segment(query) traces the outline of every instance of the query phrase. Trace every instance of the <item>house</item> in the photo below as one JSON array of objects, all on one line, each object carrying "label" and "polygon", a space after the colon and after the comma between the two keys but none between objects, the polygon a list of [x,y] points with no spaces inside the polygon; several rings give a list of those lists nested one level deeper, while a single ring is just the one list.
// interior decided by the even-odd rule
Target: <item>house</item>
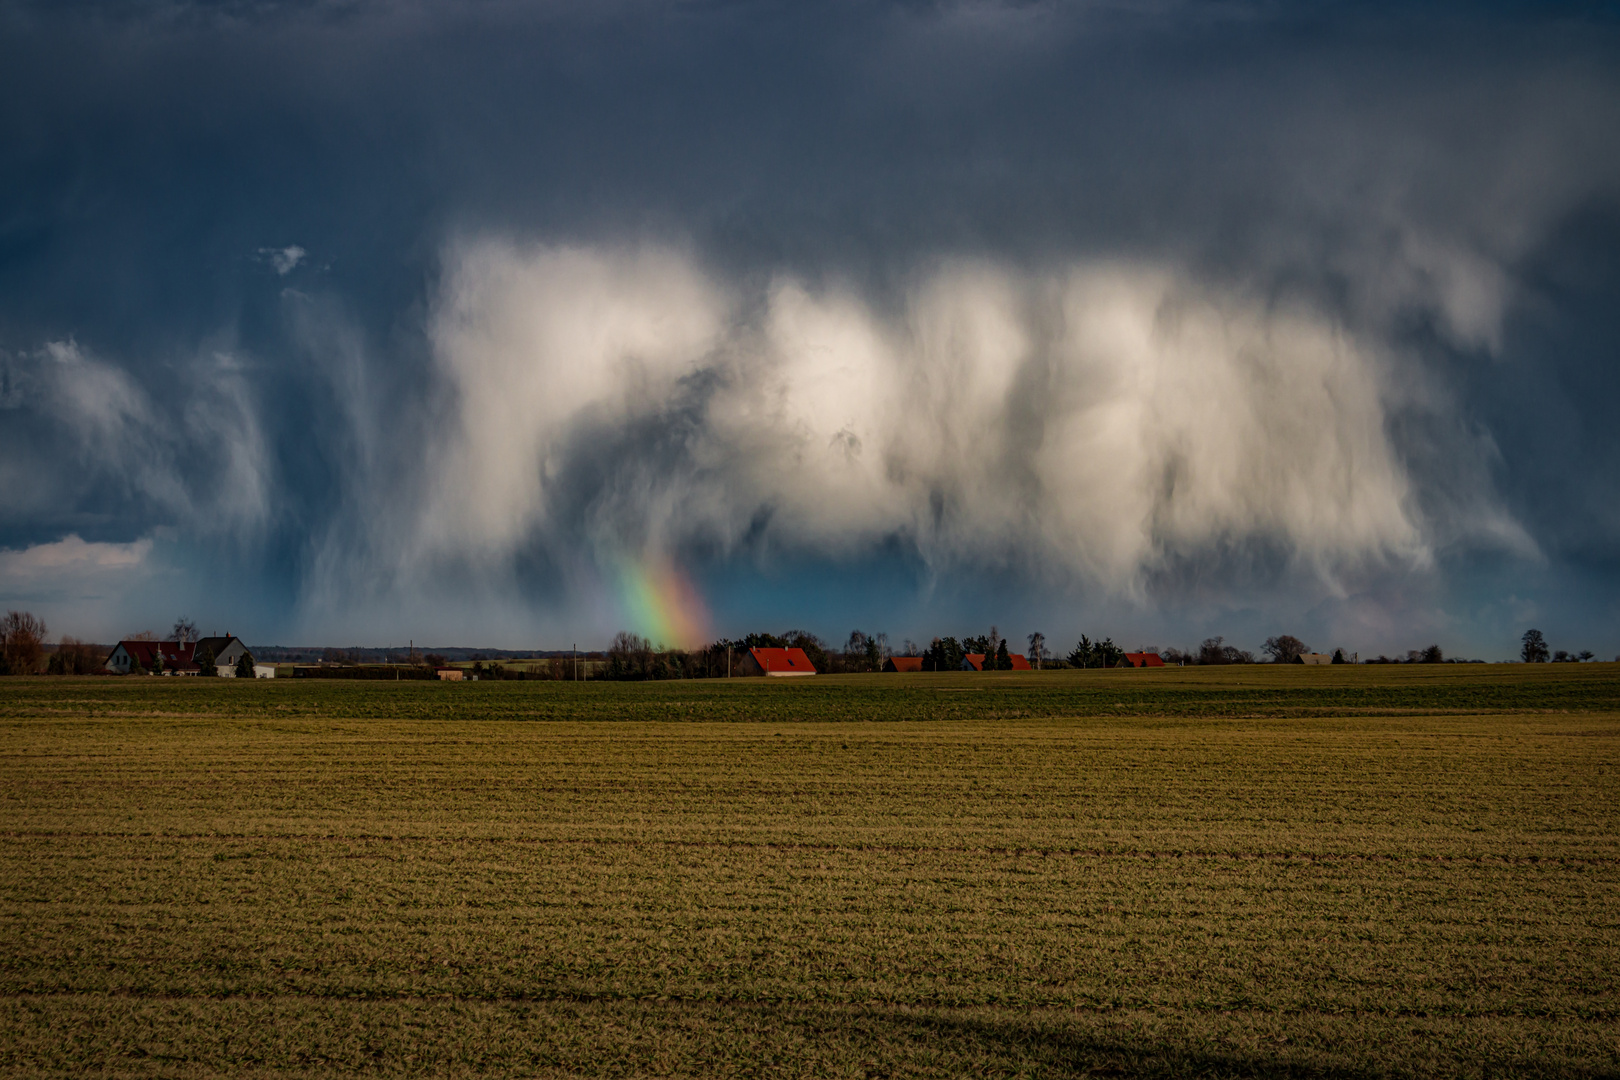
[{"label": "house", "polygon": [[104,663],[107,669],[116,673],[128,674],[138,662],[140,669],[150,673],[155,672],[158,656],[162,656],[162,668],[164,674],[197,675],[201,669],[195,662],[196,655],[208,648],[214,651],[217,674],[232,678],[239,658],[247,654],[250,665],[254,661],[241,640],[228,634],[200,639],[196,642],[129,640],[120,641]]},{"label": "house", "polygon": [[1295,658],[1294,663],[1309,665],[1329,665],[1333,662],[1331,654],[1318,653],[1301,653]]},{"label": "house", "polygon": [[923,668],[923,656],[895,656],[886,660],[881,670],[885,672],[921,672]]},{"label": "house", "polygon": [[272,679],[276,677],[276,666],[273,664],[261,664],[255,663],[253,666],[254,675],[255,679],[264,678]]},{"label": "house", "polygon": [[[965,654],[961,670],[969,670],[980,671],[984,670],[985,654]],[[1008,654],[1011,662],[1011,670],[1031,670],[1031,666],[1025,656],[1017,654]]]},{"label": "house", "polygon": [[193,661],[195,642],[164,642],[140,640],[123,640],[116,645],[105,664],[107,669],[116,673],[126,674],[137,668],[153,674],[161,657],[163,674],[180,675],[196,675],[200,669]]},{"label": "house", "polygon": [[802,648],[752,648],[742,659],[739,669],[742,675],[785,676],[806,676],[818,674]]},{"label": "house", "polygon": [[1164,667],[1164,662],[1159,654],[1143,652],[1131,653],[1123,653],[1123,658],[1120,666],[1135,668]]},{"label": "house", "polygon": [[437,678],[441,681],[464,681],[464,674],[461,669],[446,668],[436,669]]},{"label": "house", "polygon": [[226,635],[206,637],[195,643],[194,655],[209,650],[213,652],[215,665],[220,676],[235,677],[237,663],[243,655],[247,655],[249,664],[254,664],[254,660],[243,642],[238,638],[228,633]]}]

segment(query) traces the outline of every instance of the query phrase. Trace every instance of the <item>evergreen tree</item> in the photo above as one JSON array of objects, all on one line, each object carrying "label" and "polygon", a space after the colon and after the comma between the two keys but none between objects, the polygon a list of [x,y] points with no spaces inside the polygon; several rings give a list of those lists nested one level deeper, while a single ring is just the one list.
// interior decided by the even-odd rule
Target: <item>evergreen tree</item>
[{"label": "evergreen tree", "polygon": [[240,654],[235,667],[235,676],[239,678],[253,679],[255,675],[250,655],[245,651]]},{"label": "evergreen tree", "polygon": [[217,676],[218,672],[215,660],[215,653],[211,647],[204,646],[197,651],[194,656],[194,661],[200,668],[199,674],[203,676]]},{"label": "evergreen tree", "polygon": [[955,671],[961,669],[964,653],[969,650],[964,649],[963,644],[953,637],[934,638],[924,655],[924,669],[930,671]]}]

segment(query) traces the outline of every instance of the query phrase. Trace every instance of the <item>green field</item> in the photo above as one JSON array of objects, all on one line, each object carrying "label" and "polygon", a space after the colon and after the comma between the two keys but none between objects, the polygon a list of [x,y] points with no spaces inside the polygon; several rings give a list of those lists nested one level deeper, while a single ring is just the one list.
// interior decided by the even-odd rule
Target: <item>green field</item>
[{"label": "green field", "polygon": [[1620,666],[1590,664],[1203,669],[652,683],[361,683],[104,678],[0,680],[0,1072],[10,1075],[828,1075],[1620,1076]]}]

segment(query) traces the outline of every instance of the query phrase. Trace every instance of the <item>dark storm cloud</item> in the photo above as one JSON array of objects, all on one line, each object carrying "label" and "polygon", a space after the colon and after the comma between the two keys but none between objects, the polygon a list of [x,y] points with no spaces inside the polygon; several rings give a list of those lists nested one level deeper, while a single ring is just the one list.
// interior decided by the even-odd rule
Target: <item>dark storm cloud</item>
[{"label": "dark storm cloud", "polygon": [[1310,596],[1375,595],[1385,580],[1478,580],[1477,565],[1549,560],[1611,590],[1616,567],[1615,294],[1620,182],[1616,25],[1599,10],[1142,5],[311,4],[9,5],[0,10],[0,350],[4,350],[1,544],[20,550],[69,535],[124,546],[169,531],[219,564],[298,592],[313,623],[365,628],[446,580],[467,596],[588,598],[569,585],[602,564],[661,553],[721,566],[795,549],[850,562],[900,546],[931,567],[1037,565],[1020,579],[1171,608],[1282,581]]}]

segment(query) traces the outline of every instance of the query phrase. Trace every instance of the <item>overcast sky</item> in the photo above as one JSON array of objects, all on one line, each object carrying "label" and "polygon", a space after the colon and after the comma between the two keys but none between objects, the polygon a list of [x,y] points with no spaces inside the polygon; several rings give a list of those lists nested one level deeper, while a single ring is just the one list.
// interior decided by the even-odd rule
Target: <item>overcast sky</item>
[{"label": "overcast sky", "polygon": [[[34,610],[57,632],[108,640],[187,616],[259,643],[601,646],[617,628],[723,636],[800,626],[839,641],[854,627],[902,638],[1041,630],[1063,650],[1083,631],[1128,645],[1190,646],[1215,633],[1246,649],[1279,632],[1372,655],[1439,643],[1451,654],[1505,659],[1532,625],[1556,647],[1620,653],[1620,19],[1612,4],[924,3],[0,3],[0,606]],[[645,611],[649,587],[682,617]]]}]

